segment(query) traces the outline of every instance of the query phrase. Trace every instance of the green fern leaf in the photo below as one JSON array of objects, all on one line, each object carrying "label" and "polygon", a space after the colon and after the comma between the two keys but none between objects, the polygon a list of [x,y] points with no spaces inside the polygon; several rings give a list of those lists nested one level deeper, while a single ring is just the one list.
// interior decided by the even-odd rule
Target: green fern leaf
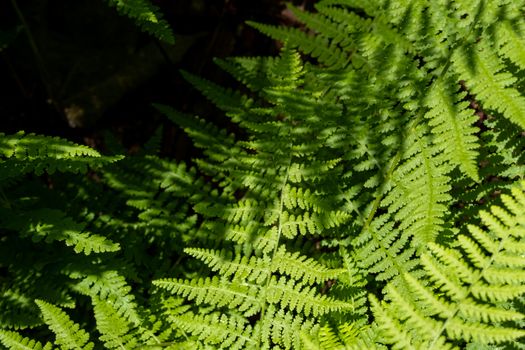
[{"label": "green fern leaf", "polygon": [[223,314],[214,313],[210,314],[195,314],[190,312],[183,315],[169,317],[169,321],[175,326],[182,329],[186,332],[190,332],[196,335],[196,338],[208,344],[214,345],[219,348],[230,349],[245,349],[254,348],[256,343],[251,334],[252,330],[251,326],[246,324],[245,319],[233,315],[229,317]]},{"label": "green fern leaf", "polygon": [[89,350],[93,349],[94,345],[92,342],[89,342],[89,334],[80,328],[78,324],[74,323],[64,311],[57,307],[44,301],[36,300],[36,303],[41,311],[45,322],[56,336],[56,343],[65,349],[82,349]]},{"label": "green fern leaf", "polygon": [[213,303],[220,307],[227,306],[235,308],[247,316],[251,316],[261,309],[261,303],[257,296],[257,288],[246,284],[234,283],[214,277],[210,278],[189,281],[170,279],[164,279],[153,281],[153,284],[170,292],[179,294],[191,300],[195,300],[196,304]]},{"label": "green fern leaf", "polygon": [[236,91],[229,91],[209,81],[203,79],[184,71],[180,72],[186,80],[190,83],[219,108],[226,112],[228,116],[230,116],[234,122],[240,122],[240,120],[236,117],[243,114],[243,110],[248,109],[253,102],[252,100]]},{"label": "green fern leaf", "polygon": [[311,349],[346,349],[350,350],[369,349],[373,350],[380,349],[387,349],[384,345],[379,344],[377,337],[377,331],[372,326],[360,327],[358,323],[346,322],[336,327],[334,327],[327,325],[322,326],[317,334],[318,342],[317,347],[310,346]]},{"label": "green fern leaf", "polygon": [[492,47],[481,44],[455,51],[455,54],[453,58],[454,66],[460,76],[465,78],[467,85],[472,91],[487,107],[492,109],[501,113],[507,118],[521,127],[525,129],[525,98],[515,88],[511,87],[514,83],[516,79],[511,73],[503,72],[504,65],[494,52]]},{"label": "green fern leaf", "polygon": [[68,141],[55,137],[48,137],[20,132],[13,135],[6,135],[0,132],[0,179],[4,180],[10,178],[18,177],[30,172],[34,172],[39,175],[46,171],[51,174],[56,171],[77,173],[84,172],[90,167],[94,168],[120,160],[121,156],[108,157],[102,156],[96,151],[86,146],[78,145]]},{"label": "green fern leaf", "polygon": [[128,321],[121,317],[113,305],[106,301],[94,298],[94,311],[97,324],[97,329],[101,334],[100,339],[108,349],[118,349],[116,348],[124,349],[137,347],[137,340],[131,333],[130,325]]},{"label": "green fern leaf", "polygon": [[214,61],[219,67],[230,74],[239,81],[255,92],[259,92],[264,88],[270,85],[268,75],[275,63],[275,59],[268,57],[235,57],[226,59],[227,60],[215,59]]},{"label": "green fern leaf", "polygon": [[40,342],[27,338],[25,338],[16,332],[8,331],[4,330],[0,330],[0,341],[6,348],[14,350],[49,350],[53,349],[52,344],[47,342],[44,347]]},{"label": "green fern leaf", "polygon": [[76,278],[82,278],[79,282],[74,285],[74,289],[97,300],[99,299],[110,303],[117,313],[132,324],[137,325],[141,324],[141,319],[137,311],[137,307],[134,296],[130,293],[131,288],[123,277],[116,270],[106,270],[99,272],[95,271],[86,273],[80,272],[71,273],[71,277]]},{"label": "green fern leaf", "polygon": [[248,21],[247,23],[251,26],[273,38],[285,42],[287,42],[290,48],[299,48],[304,52],[311,55],[327,66],[337,68],[344,66],[348,61],[348,55],[344,53],[336,45],[332,44],[326,39],[321,37],[315,36],[312,37],[297,29],[279,28],[269,25]]},{"label": "green fern leaf", "polygon": [[425,116],[430,119],[430,125],[435,138],[433,142],[443,148],[449,159],[475,181],[479,181],[479,178],[476,161],[478,153],[476,148],[480,147],[474,134],[479,130],[472,125],[478,118],[469,110],[465,108],[469,105],[465,102],[459,102],[463,95],[455,96],[449,93],[453,91],[455,82],[448,80],[446,87],[442,81],[436,82],[431,88],[428,98],[428,105],[431,109]]},{"label": "green fern leaf", "polygon": [[303,313],[307,316],[312,315],[316,317],[334,311],[349,311],[355,307],[351,303],[338,300],[321,295],[317,295],[314,289],[302,285],[291,280],[281,277],[279,280],[272,278],[269,283],[265,297],[270,304],[278,304],[283,308],[288,308],[298,312]]},{"label": "green fern leaf", "polygon": [[525,67],[525,43],[521,34],[523,30],[521,23],[512,23],[506,21],[499,26],[498,25],[496,34],[499,45],[498,49],[499,53],[509,59],[523,70]]},{"label": "green fern leaf", "polygon": [[175,39],[167,21],[163,19],[159,9],[148,0],[107,0],[110,5],[116,8],[118,12],[133,19],[143,30],[156,37],[171,44],[174,44]]},{"label": "green fern leaf", "polygon": [[311,336],[317,333],[318,329],[318,325],[306,318],[295,316],[292,312],[288,312],[277,308],[273,305],[270,304],[265,314],[267,321],[262,323],[263,327],[256,330],[263,339],[263,347],[268,348],[270,347],[269,341],[275,344],[281,344],[286,349],[301,348],[301,338]]},{"label": "green fern leaf", "polygon": [[[512,196],[502,194],[502,200],[508,210],[493,206],[490,212],[481,212],[482,222],[489,230],[470,225],[469,230],[472,236],[462,235],[458,236],[457,243],[461,250],[457,251],[446,249],[435,243],[428,244],[429,253],[425,253],[421,258],[426,277],[420,278],[406,274],[404,278],[407,285],[408,293],[391,284],[385,290],[390,301],[388,305],[382,306],[371,296],[380,327],[390,342],[399,346],[430,347],[434,346],[446,348],[448,340],[457,340],[472,341],[483,344],[502,343],[525,336],[525,331],[512,327],[512,323],[525,318],[522,312],[502,307],[502,303],[515,298],[525,293],[525,259],[521,251],[506,248],[521,242],[525,236],[525,230],[522,224],[522,218],[525,213],[525,183],[520,183],[512,188]],[[404,331],[395,336],[394,331],[401,328],[412,329],[414,333]]]},{"label": "green fern leaf", "polygon": [[0,211],[0,220],[2,226],[8,229],[19,231],[22,237],[30,237],[35,243],[44,240],[47,244],[56,241],[62,241],[68,246],[73,246],[76,253],[83,253],[89,256],[92,252],[96,253],[107,252],[114,252],[120,249],[119,245],[104,237],[99,235],[89,233],[85,231],[85,224],[81,224],[74,221],[59,210],[49,209],[38,209],[31,211],[20,212],[15,213],[6,210]]}]

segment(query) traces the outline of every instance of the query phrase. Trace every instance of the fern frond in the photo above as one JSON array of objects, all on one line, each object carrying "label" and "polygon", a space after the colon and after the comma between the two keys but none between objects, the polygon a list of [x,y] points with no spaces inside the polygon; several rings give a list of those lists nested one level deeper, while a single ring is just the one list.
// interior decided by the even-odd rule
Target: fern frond
[{"label": "fern frond", "polygon": [[175,326],[187,332],[194,334],[200,341],[217,346],[221,348],[236,349],[243,349],[252,348],[257,342],[253,339],[252,328],[244,318],[233,315],[229,316],[220,313],[202,314],[196,314],[189,312],[182,315],[169,317],[169,321]]},{"label": "fern frond", "polygon": [[86,146],[80,145],[55,137],[48,137],[20,132],[12,135],[0,134],[0,179],[4,179],[20,176],[30,172],[34,172],[39,175],[46,171],[53,174],[55,171],[76,173],[84,172],[90,167],[99,167],[103,165],[112,163],[122,158],[121,156],[102,156],[96,151]]},{"label": "fern frond", "polygon": [[277,308],[273,305],[270,304],[265,314],[267,321],[262,323],[262,328],[256,330],[264,340],[262,345],[265,347],[270,347],[270,342],[278,344],[287,349],[301,348],[301,338],[311,336],[317,333],[318,325],[307,319],[297,316],[292,313]]},{"label": "fern frond", "polygon": [[120,250],[119,244],[113,242],[107,238],[102,236],[86,232],[85,228],[85,224],[78,223],[66,216],[63,212],[53,209],[42,208],[30,211],[21,211],[14,213],[10,211],[5,211],[0,212],[0,220],[2,227],[9,229],[18,231],[22,237],[30,237],[35,243],[44,240],[47,244],[56,241],[62,241],[68,246],[73,246],[76,253],[83,253],[88,256],[92,253],[113,252]]},{"label": "fern frond", "polygon": [[225,231],[224,230],[226,238],[232,241],[235,241],[242,245],[249,245],[265,254],[269,254],[274,250],[278,243],[276,237],[277,228],[275,226],[269,229],[265,228],[255,224],[252,225],[248,224],[244,226],[236,225],[229,226]]},{"label": "fern frond", "polygon": [[473,125],[477,119],[472,110],[467,109],[468,102],[460,102],[463,98],[462,94],[454,94],[458,86],[451,78],[444,83],[441,79],[432,85],[427,104],[430,110],[424,117],[430,119],[429,124],[432,128],[432,132],[435,138],[433,142],[443,149],[449,159],[463,171],[467,175],[475,181],[479,181],[478,168],[476,162],[478,154],[477,149],[479,146],[475,134],[479,131]]},{"label": "fern frond", "polygon": [[308,349],[344,349],[353,350],[368,349],[372,350],[381,349],[387,349],[384,345],[380,344],[377,338],[377,330],[372,326],[360,326],[359,323],[346,322],[336,327],[325,325],[319,329],[317,336],[317,346],[304,347]]},{"label": "fern frond", "polygon": [[50,137],[31,134],[26,135],[23,131],[13,135],[0,134],[0,154],[6,158],[13,158],[28,159],[49,156],[58,159],[80,156],[97,157],[101,156],[98,152],[86,146],[78,145],[68,141],[55,137]]},{"label": "fern frond", "polygon": [[74,289],[83,294],[90,296],[96,300],[101,300],[110,303],[117,313],[132,324],[137,325],[141,324],[141,319],[138,313],[135,298],[131,293],[131,288],[123,277],[116,271],[108,269],[100,272],[94,271],[89,273],[79,272],[71,273],[71,277],[82,279],[73,286]]},{"label": "fern frond", "polygon": [[308,287],[282,277],[278,280],[272,277],[268,285],[265,297],[270,304],[278,304],[283,308],[287,308],[298,312],[303,313],[307,316],[312,315],[316,317],[334,311],[347,311],[352,310],[354,306],[349,302],[345,302],[321,295],[317,295],[315,289]]},{"label": "fern frond", "polygon": [[509,120],[525,129],[525,98],[512,86],[517,79],[511,73],[503,71],[505,66],[499,57],[494,53],[494,49],[486,44],[479,43],[478,45],[463,48],[462,50],[456,50],[453,59],[454,67],[461,77],[465,78],[467,86],[484,104],[488,108],[501,113]]},{"label": "fern frond", "polygon": [[357,256],[361,268],[365,269],[370,273],[377,274],[377,279],[381,281],[391,279],[403,272],[413,270],[416,266],[418,262],[410,261],[415,252],[415,248],[408,246],[408,236],[402,235],[400,231],[393,228],[393,223],[385,224],[389,217],[385,215],[379,217],[372,223],[370,228],[364,230],[357,238],[354,242],[357,248]]},{"label": "fern frond", "polygon": [[499,44],[498,48],[498,52],[505,57],[509,59],[521,69],[525,69],[525,43],[521,34],[523,30],[521,23],[513,23],[509,21],[506,21],[497,27],[496,37]]},{"label": "fern frond", "polygon": [[243,114],[243,110],[248,109],[253,102],[251,99],[237,91],[233,91],[225,89],[218,85],[189,73],[184,71],[180,72],[186,80],[190,83],[212,102],[219,108],[226,112],[227,115],[231,117],[233,122],[243,122],[236,117]]},{"label": "fern frond", "polygon": [[[525,314],[520,311],[505,308],[502,303],[513,299],[525,293],[525,258],[522,251],[508,248],[523,241],[525,234],[521,219],[525,213],[525,183],[520,183],[512,188],[512,196],[504,194],[501,198],[507,209],[493,206],[490,213],[482,211],[480,217],[487,230],[473,225],[468,226],[471,237],[465,234],[457,237],[458,251],[446,249],[435,243],[428,244],[429,253],[422,254],[421,260],[424,270],[424,277],[419,278],[406,273],[404,277],[408,293],[391,284],[387,288],[387,296],[390,302],[382,306],[372,298],[374,305],[374,314],[378,316],[378,323],[391,344],[401,347],[407,346],[422,347],[441,346],[445,348],[452,346],[451,340],[472,341],[483,344],[503,343],[525,336],[525,331],[512,327],[512,323],[525,318]],[[393,330],[401,327],[413,330],[395,335]]]},{"label": "fern frond", "polygon": [[[174,319],[193,317],[231,324],[232,334],[218,329],[219,339],[210,335],[211,325],[188,324],[185,339],[216,347],[222,338],[233,344],[246,335],[257,348],[295,348],[326,345],[363,349],[383,348],[384,343],[399,349],[454,348],[461,345],[518,340],[521,311],[507,306],[522,294],[520,260],[517,239],[500,247],[493,234],[481,234],[475,229],[458,236],[466,216],[483,200],[493,200],[492,181],[506,183],[520,175],[516,159],[523,159],[521,141],[500,136],[489,120],[479,128],[491,137],[478,137],[479,116],[493,111],[522,127],[519,85],[524,82],[519,69],[519,40],[500,38],[518,19],[521,7],[508,1],[441,1],[413,0],[399,1],[325,0],[316,5],[318,14],[305,13],[290,5],[290,9],[307,29],[288,29],[253,23],[249,24],[286,44],[278,58],[242,58],[217,62],[250,90],[244,95],[187,74],[187,79],[246,132],[241,141],[203,120],[161,107],[171,120],[183,127],[208,158],[196,162],[200,171],[211,177],[221,195],[194,205],[193,209],[204,220],[198,232],[222,238],[213,244],[184,250],[205,264],[201,271],[176,279],[155,280],[154,285],[193,302],[190,312],[175,313]],[[496,209],[498,220],[479,215],[491,229],[502,232],[517,224]],[[315,59],[304,65],[294,47]],[[512,256],[492,254],[495,246],[514,252]],[[362,296],[369,290],[371,311]],[[521,130],[514,126],[514,138],[520,139]],[[385,302],[376,300],[385,292]],[[503,164],[514,165],[505,172]],[[300,323],[311,325],[302,331]],[[375,315],[375,324],[366,324]]]},{"label": "fern frond", "polygon": [[[34,302],[35,299],[42,298],[46,298],[61,307],[72,308],[75,306],[75,302],[67,285],[68,279],[61,275],[57,275],[55,271],[51,270],[40,270],[34,266],[48,259],[37,256],[30,258],[26,257],[24,262],[5,264],[6,258],[17,257],[21,249],[34,249],[34,245],[30,244],[23,244],[19,239],[15,245],[7,244],[6,250],[12,251],[12,255],[4,254],[1,255],[5,260],[1,263],[8,268],[9,273],[5,275],[5,280],[10,280],[11,284],[3,283],[0,294],[0,327],[10,329],[30,329],[42,325],[42,320],[40,316],[40,311]],[[52,256],[55,257],[58,251],[61,255],[68,256],[67,251],[62,251],[55,249]],[[44,248],[40,255],[47,255]]]},{"label": "fern frond", "polygon": [[209,160],[200,160],[198,163],[200,168],[205,169],[211,176],[218,176],[217,181],[224,181],[223,174],[228,171],[226,166],[219,164],[229,158],[232,163],[236,163],[236,158],[231,154],[238,154],[240,150],[234,141],[233,135],[228,135],[227,131],[218,127],[199,118],[183,114],[167,106],[159,105],[154,106],[171,120],[183,128],[194,140],[196,146],[205,150],[204,153],[209,156]]},{"label": "fern frond", "polygon": [[232,57],[234,58],[222,59],[214,59],[214,61],[220,68],[229,73],[233,77],[254,92],[259,92],[264,88],[270,85],[268,74],[271,71],[272,67],[275,63],[275,59],[271,57]]},{"label": "fern frond", "polygon": [[287,42],[290,48],[299,48],[304,52],[319,60],[322,63],[329,67],[333,67],[336,69],[345,65],[348,61],[348,55],[343,52],[336,45],[332,44],[325,38],[317,36],[309,36],[299,29],[289,28],[277,28],[273,26],[249,21],[247,21],[247,24],[275,39],[285,42]]},{"label": "fern frond", "polygon": [[224,251],[216,251],[208,249],[190,248],[186,248],[184,251],[188,254],[202,261],[212,269],[212,271],[219,271],[222,276],[229,277],[234,275],[241,280],[253,281],[256,283],[260,283],[264,282],[269,271],[270,265],[270,261],[268,258],[264,259],[258,259],[253,256],[249,258],[245,256],[243,257],[238,256],[234,258],[231,253]]},{"label": "fern frond", "polygon": [[[193,193],[198,194],[197,189],[202,189],[207,187],[201,180],[196,178],[195,169],[192,168],[188,169],[184,163],[176,164],[151,155],[141,157],[130,157],[120,163],[118,167],[108,167],[104,173],[104,179],[109,186],[121,192],[126,198],[126,203],[131,206],[141,210],[143,213],[149,209],[152,211],[159,210],[159,205],[166,205],[163,201],[167,195],[173,201],[180,197],[189,197]],[[148,177],[150,181],[144,183],[144,177]],[[187,191],[191,188],[195,188],[195,191]]]},{"label": "fern frond", "polygon": [[228,135],[225,129],[220,129],[214,125],[196,117],[189,116],[179,112],[168,106],[156,104],[155,107],[170,119],[170,120],[184,128],[194,139],[196,143],[196,146],[203,148],[215,141],[219,144],[223,143],[228,146],[234,146],[233,135]]},{"label": "fern frond", "polygon": [[155,286],[165,289],[174,294],[178,294],[191,300],[195,300],[198,305],[203,303],[216,305],[219,307],[227,306],[238,310],[248,317],[260,310],[261,302],[257,297],[258,290],[255,286],[244,283],[234,283],[214,277],[189,281],[170,279],[164,279],[153,281]]},{"label": "fern frond", "polygon": [[155,155],[159,153],[161,148],[162,141],[163,135],[163,127],[161,126],[155,130],[153,134],[143,146],[141,150],[140,154],[151,155]]},{"label": "fern frond", "polygon": [[300,280],[310,285],[327,281],[332,279],[336,279],[348,270],[342,268],[336,269],[329,269],[313,259],[305,257],[299,253],[291,253],[286,251],[284,247],[280,247],[277,251],[274,257],[274,266],[281,274],[285,274],[296,280]]},{"label": "fern frond", "polygon": [[29,338],[25,338],[16,332],[3,330],[0,330],[0,341],[6,348],[14,350],[49,350],[53,349],[52,343],[47,343],[44,345],[37,341]]},{"label": "fern frond", "polygon": [[145,31],[159,39],[167,42],[174,45],[175,40],[174,36],[167,21],[163,18],[157,6],[153,5],[150,0],[107,0],[110,5],[116,8],[119,13],[129,17],[133,20]]},{"label": "fern frond", "polygon": [[[207,220],[202,226],[207,232],[220,232],[234,244],[226,249],[185,249],[189,253],[202,261],[219,275],[209,278],[155,280],[155,285],[192,301],[201,307],[219,311],[226,317],[230,317],[233,312],[253,324],[254,340],[261,347],[271,347],[275,344],[289,348],[300,346],[300,334],[316,329],[320,318],[334,313],[349,314],[362,312],[363,298],[354,293],[347,298],[338,294],[336,298],[319,292],[319,285],[328,285],[346,271],[339,268],[327,268],[315,260],[286,248],[283,242],[312,237],[343,229],[352,217],[341,208],[339,200],[328,199],[334,192],[339,193],[328,178],[332,173],[335,179],[340,173],[342,159],[326,141],[337,127],[336,121],[341,115],[341,107],[324,98],[324,88],[306,81],[314,75],[302,63],[297,52],[286,46],[278,59],[263,61],[263,66],[253,75],[245,74],[249,67],[257,63],[256,59],[239,60],[227,66],[239,80],[246,80],[258,94],[253,104],[244,105],[228,115],[247,130],[250,136],[247,141],[236,142],[233,138],[219,140],[214,127],[198,122],[193,118],[183,120],[184,115],[173,113],[171,119],[187,127],[187,131],[212,157],[206,164],[199,163],[200,169],[213,175],[227,193],[242,193],[241,198],[225,197],[218,203],[199,203],[194,209]],[[191,78],[200,90],[220,106],[231,100],[231,94],[204,80]],[[326,156],[318,160],[315,156],[320,150]],[[200,334],[201,330],[192,327],[191,333]],[[309,325],[307,330],[299,328],[300,324]],[[309,128],[307,123],[315,123],[316,128]],[[254,323],[245,317],[259,318]]]},{"label": "fern frond", "polygon": [[78,326],[80,325],[73,322],[66,313],[59,308],[42,300],[35,300],[42,313],[44,321],[54,333],[56,337],[56,343],[65,349],[84,349],[89,350],[93,349],[94,345],[92,342],[89,342],[89,334]]},{"label": "fern frond", "polygon": [[122,316],[120,311],[111,301],[103,300],[94,297],[93,299],[95,318],[97,325],[97,330],[101,335],[99,339],[103,342],[106,348],[111,349],[133,349],[139,347],[140,341],[140,335],[135,333],[142,331],[143,330],[130,323],[127,319]]}]

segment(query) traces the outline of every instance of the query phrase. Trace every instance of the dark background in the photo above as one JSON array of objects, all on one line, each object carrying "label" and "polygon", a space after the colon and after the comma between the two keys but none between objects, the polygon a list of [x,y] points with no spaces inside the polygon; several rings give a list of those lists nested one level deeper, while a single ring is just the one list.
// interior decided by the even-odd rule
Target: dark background
[{"label": "dark background", "polygon": [[[0,131],[6,133],[23,131],[63,137],[104,151],[107,135],[112,134],[132,154],[161,126],[163,135],[161,154],[183,160],[190,158],[193,152],[190,141],[150,105],[161,102],[188,113],[196,113],[224,127],[229,127],[224,117],[181,77],[180,68],[226,86],[236,86],[232,79],[213,64],[213,57],[274,55],[278,53],[279,44],[259,33],[244,23],[248,20],[279,25],[299,26],[281,0],[153,0],[171,26],[176,38],[175,45],[168,45],[141,31],[130,18],[121,16],[103,0],[0,0],[0,33],[14,37],[9,45],[0,52]],[[314,0],[292,1],[297,6],[312,10]],[[22,26],[24,20],[31,33],[33,44]]]}]

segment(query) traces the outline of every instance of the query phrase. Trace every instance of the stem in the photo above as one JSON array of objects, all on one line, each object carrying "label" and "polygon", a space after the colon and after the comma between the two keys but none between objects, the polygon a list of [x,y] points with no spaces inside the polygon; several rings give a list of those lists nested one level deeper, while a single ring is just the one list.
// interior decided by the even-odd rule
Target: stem
[{"label": "stem", "polygon": [[[273,253],[272,254],[269,270],[268,276],[266,280],[266,284],[264,288],[264,292],[263,294],[266,299],[266,295],[271,279],[273,269],[274,259],[279,247],[279,243],[282,232],[282,216],[284,205],[284,189],[288,180],[289,176],[289,172],[292,160],[291,156],[286,170],[286,172],[282,184],[280,194],[279,215],[278,226],[277,237]],[[263,323],[266,310],[266,300],[265,300],[261,308],[261,314],[260,319]],[[258,349],[262,348],[261,347],[262,337],[262,331],[259,338]]]},{"label": "stem", "polygon": [[58,107],[56,106],[52,91],[50,87],[49,80],[50,75],[46,68],[45,63],[32,34],[28,24],[23,14],[19,8],[16,0],[11,0],[11,3],[23,27],[27,37],[30,47],[34,54],[38,69],[40,72],[40,76],[44,86],[47,94],[52,104],[58,109]]}]

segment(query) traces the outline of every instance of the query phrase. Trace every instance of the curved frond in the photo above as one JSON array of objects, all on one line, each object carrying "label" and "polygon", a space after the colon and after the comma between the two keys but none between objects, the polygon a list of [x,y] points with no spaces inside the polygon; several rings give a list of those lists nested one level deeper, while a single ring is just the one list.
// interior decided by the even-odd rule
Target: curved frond
[{"label": "curved frond", "polygon": [[171,44],[175,43],[175,38],[167,21],[161,17],[162,15],[157,6],[156,6],[149,0],[107,0],[110,5],[116,8],[119,13],[129,17],[133,20],[145,31],[161,40],[165,41]]}]

